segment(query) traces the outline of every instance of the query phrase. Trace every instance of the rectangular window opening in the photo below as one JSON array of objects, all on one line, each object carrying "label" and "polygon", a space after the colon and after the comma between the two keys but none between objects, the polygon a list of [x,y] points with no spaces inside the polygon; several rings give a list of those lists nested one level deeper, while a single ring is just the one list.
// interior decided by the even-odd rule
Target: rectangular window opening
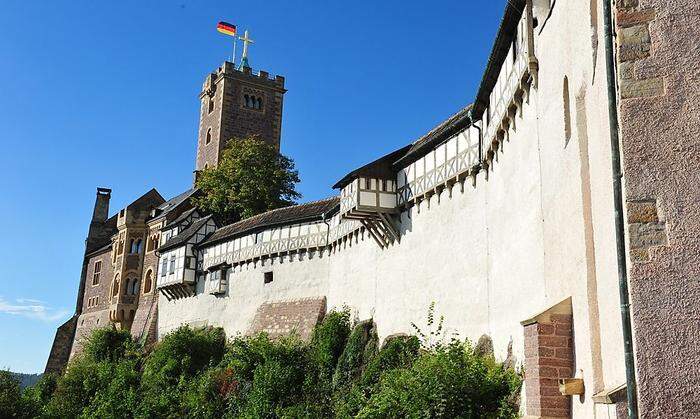
[{"label": "rectangular window opening", "polygon": [[265,272],[264,275],[264,284],[269,284],[269,283],[273,282],[273,272],[271,271],[269,272]]}]

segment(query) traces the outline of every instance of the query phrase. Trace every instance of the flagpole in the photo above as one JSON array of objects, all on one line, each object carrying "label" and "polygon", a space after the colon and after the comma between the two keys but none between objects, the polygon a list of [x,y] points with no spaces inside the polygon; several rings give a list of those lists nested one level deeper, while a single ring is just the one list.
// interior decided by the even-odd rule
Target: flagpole
[{"label": "flagpole", "polygon": [[236,45],[236,39],[237,37],[234,33],[233,46],[233,50],[232,63],[234,66],[235,69],[235,63]]}]

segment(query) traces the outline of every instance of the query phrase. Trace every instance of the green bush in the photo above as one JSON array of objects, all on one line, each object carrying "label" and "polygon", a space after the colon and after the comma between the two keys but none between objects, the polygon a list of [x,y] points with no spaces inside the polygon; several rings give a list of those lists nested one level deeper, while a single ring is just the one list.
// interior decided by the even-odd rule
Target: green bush
[{"label": "green bush", "polygon": [[25,389],[22,395],[25,404],[27,415],[27,417],[39,417],[44,413],[44,409],[50,401],[56,388],[59,377],[57,374],[51,373],[44,373],[34,385]]},{"label": "green bush", "polygon": [[355,326],[339,359],[337,365],[333,378],[333,384],[334,388],[350,385],[359,378],[368,362],[372,359],[376,352],[378,339],[375,326],[371,319],[359,323]]},{"label": "green bush", "polygon": [[348,309],[341,311],[332,311],[325,316],[323,320],[314,330],[311,345],[311,349],[314,362],[318,368],[322,379],[330,380],[330,379],[343,352],[350,333],[350,314]]},{"label": "green bush", "polygon": [[148,353],[137,347],[128,333],[111,329],[97,330],[89,339],[82,354],[73,359],[62,377],[47,375],[34,386],[22,392],[16,380],[9,373],[0,373],[0,417],[93,418],[320,418],[463,417],[513,417],[518,413],[516,401],[521,379],[515,372],[494,361],[493,357],[476,354],[469,342],[442,343],[439,333],[424,334],[425,342],[414,336],[390,338],[378,352],[376,326],[370,321],[361,322],[351,329],[349,311],[330,312],[316,328],[310,342],[306,343],[294,336],[272,340],[265,334],[235,338],[228,342],[222,329],[182,327],[166,336]]},{"label": "green bush", "polygon": [[509,404],[511,394],[519,390],[521,380],[514,371],[506,369],[489,358],[476,355],[468,342],[454,341],[448,345],[437,348],[435,351],[422,353],[410,368],[399,368],[383,372],[377,389],[356,417],[361,418],[427,417],[434,418],[493,418],[516,417],[518,408]]},{"label": "green bush", "polygon": [[137,349],[129,331],[122,329],[118,330],[112,327],[98,328],[88,337],[83,347],[83,355],[95,361],[107,361],[114,362],[128,355],[133,356]]},{"label": "green bush", "polygon": [[167,335],[163,339],[153,350],[146,359],[143,369],[140,393],[143,398],[138,411],[138,417],[158,417],[179,416],[188,414],[185,394],[192,392],[191,388],[197,384],[198,375],[219,364],[223,357],[226,344],[226,338],[222,328],[201,328],[193,329],[188,326],[184,326]]},{"label": "green bush", "polygon": [[11,373],[0,369],[0,417],[4,418],[23,417],[25,413],[25,407],[22,402],[20,383],[18,379]]}]

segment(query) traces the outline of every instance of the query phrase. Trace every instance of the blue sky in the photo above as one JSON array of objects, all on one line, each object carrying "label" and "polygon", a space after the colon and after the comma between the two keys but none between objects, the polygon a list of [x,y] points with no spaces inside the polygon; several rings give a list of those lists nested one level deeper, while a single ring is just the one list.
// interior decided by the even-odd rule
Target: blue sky
[{"label": "blue sky", "polygon": [[492,0],[452,1],[228,1],[44,1],[8,0],[0,16],[0,172],[1,271],[0,276],[0,367],[22,372],[42,372],[57,327],[73,313],[84,244],[97,186],[112,187],[112,213],[153,186],[167,199],[189,187],[194,166],[199,105],[197,96],[205,76],[230,56],[231,39],[215,31],[216,22],[224,20],[250,30],[255,43],[250,49],[250,66],[286,76],[287,92],[284,105],[282,152],[295,160],[303,182],[298,187],[305,201],[332,195],[331,185],[351,169],[414,140],[472,100],[483,71],[505,2]]}]

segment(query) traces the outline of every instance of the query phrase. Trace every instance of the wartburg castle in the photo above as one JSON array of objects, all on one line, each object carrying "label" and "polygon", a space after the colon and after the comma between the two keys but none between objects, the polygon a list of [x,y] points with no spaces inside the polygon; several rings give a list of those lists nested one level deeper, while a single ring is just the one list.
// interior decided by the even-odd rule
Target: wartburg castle
[{"label": "wartburg castle", "polygon": [[[510,360],[524,372],[521,414],[539,418],[625,418],[629,402],[637,405],[642,418],[700,417],[700,178],[700,15],[697,4],[656,0],[570,0],[508,0],[478,91],[463,92],[465,106],[417,139],[406,138],[405,146],[381,157],[367,150],[367,163],[339,179],[315,179],[335,186],[335,196],[271,211],[225,226],[193,206],[194,186],[171,198],[151,189],[123,208],[110,208],[110,189],[98,188],[88,230],[75,314],[57,330],[46,371],[61,371],[91,331],[108,325],[129,330],[140,342],[151,343],[182,325],[223,327],[229,336],[265,331],[274,337],[294,331],[305,339],[326,312],[347,306],[357,320],[373,319],[381,341],[392,335],[412,333],[411,322],[421,324],[432,301],[450,335],[491,342],[497,360]],[[225,62],[203,79],[195,171],[216,167],[227,140],[256,135],[279,148],[283,126],[284,77]]]}]

